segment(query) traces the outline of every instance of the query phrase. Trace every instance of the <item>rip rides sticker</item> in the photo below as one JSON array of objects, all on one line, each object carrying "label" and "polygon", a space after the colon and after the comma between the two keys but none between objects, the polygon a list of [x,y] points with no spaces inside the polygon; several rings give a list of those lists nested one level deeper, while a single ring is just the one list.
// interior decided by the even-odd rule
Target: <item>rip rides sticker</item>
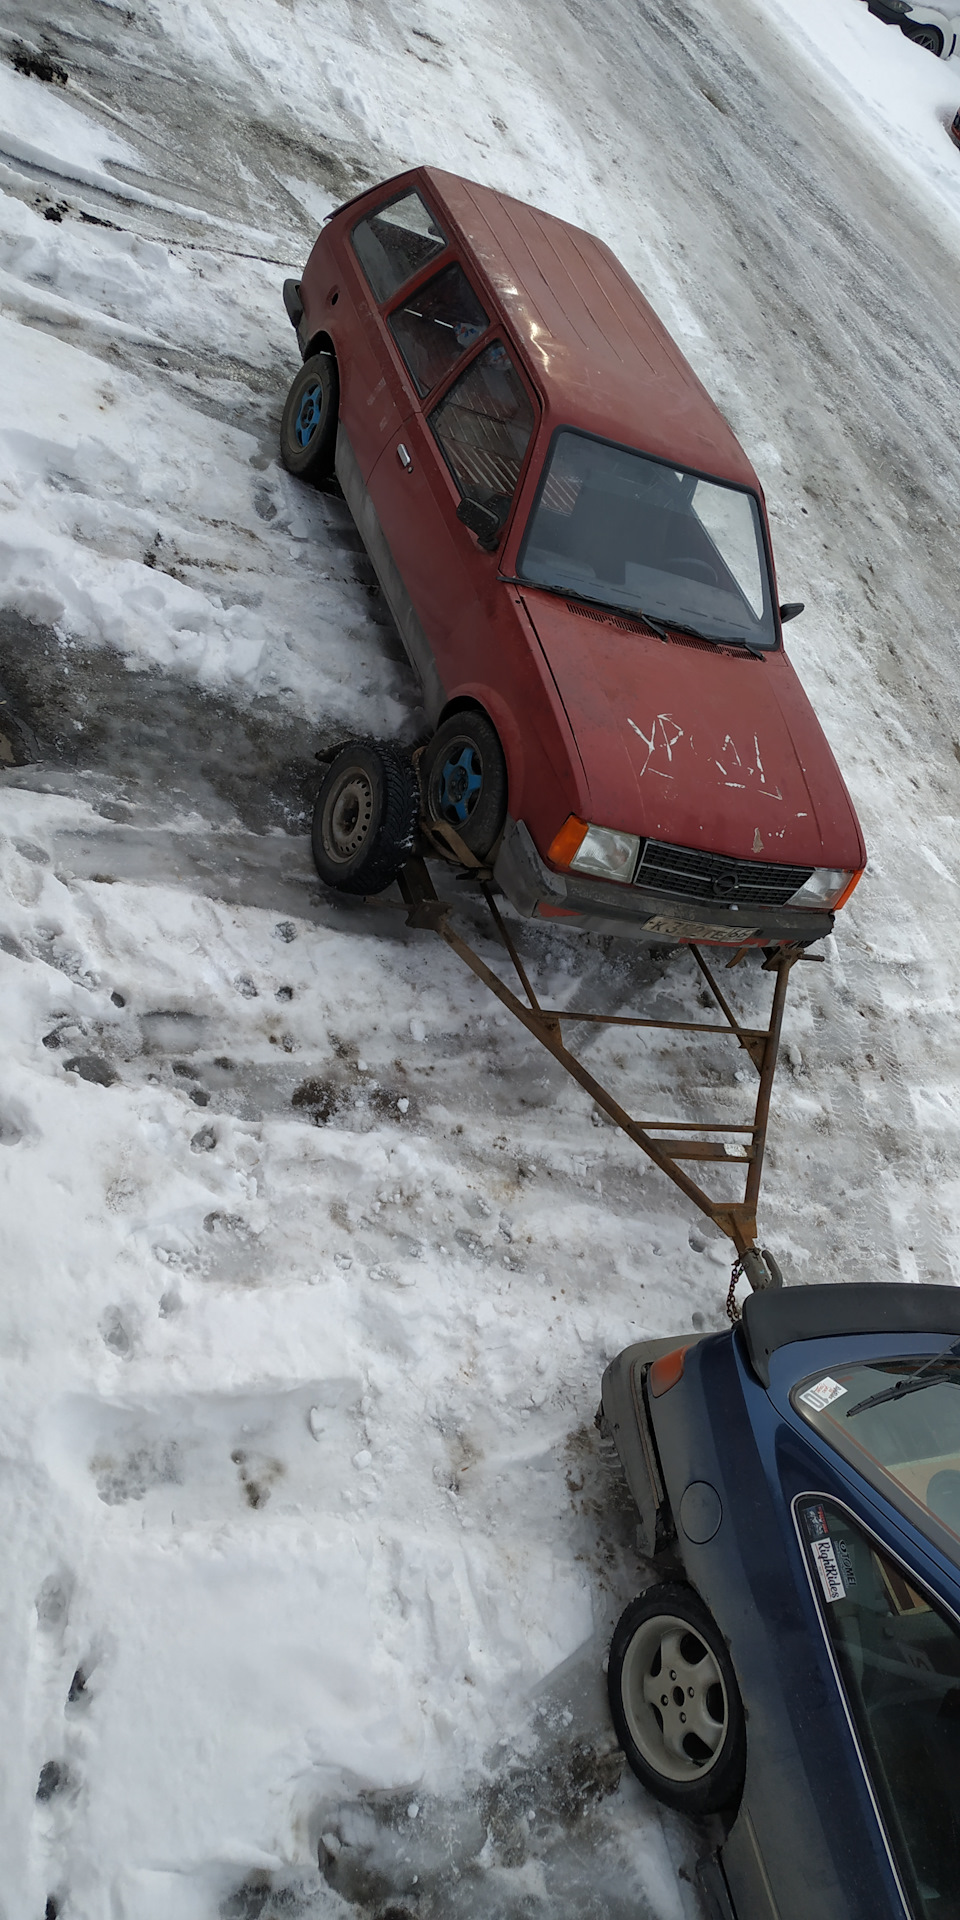
[{"label": "rip rides sticker", "polygon": [[830,1536],[824,1507],[818,1503],[803,1506],[802,1515],[811,1555],[824,1595],[828,1602],[835,1602],[845,1597],[847,1589],[834,1544]]},{"label": "rip rides sticker", "polygon": [[827,1602],[835,1602],[845,1597],[846,1588],[832,1540],[828,1537],[810,1542],[810,1552]]},{"label": "rip rides sticker", "polygon": [[799,1396],[801,1402],[815,1412],[821,1411],[847,1392],[847,1388],[827,1375],[813,1386],[802,1392]]}]

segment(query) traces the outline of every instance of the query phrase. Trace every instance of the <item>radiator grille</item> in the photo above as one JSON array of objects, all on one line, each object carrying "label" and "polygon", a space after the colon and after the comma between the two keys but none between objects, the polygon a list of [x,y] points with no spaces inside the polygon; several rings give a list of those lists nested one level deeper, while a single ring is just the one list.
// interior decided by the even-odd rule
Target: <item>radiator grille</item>
[{"label": "radiator grille", "polygon": [[783,905],[812,876],[812,868],[735,858],[648,840],[643,847],[633,883],[700,900],[764,906]]}]

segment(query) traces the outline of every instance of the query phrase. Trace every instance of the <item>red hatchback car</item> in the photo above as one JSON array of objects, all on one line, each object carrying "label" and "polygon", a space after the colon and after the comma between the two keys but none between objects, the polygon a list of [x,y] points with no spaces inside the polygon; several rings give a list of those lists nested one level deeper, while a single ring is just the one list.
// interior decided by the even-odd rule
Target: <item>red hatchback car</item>
[{"label": "red hatchback car", "polygon": [[423,820],[465,864],[484,862],[518,913],[661,944],[806,945],[827,933],[866,864],[859,823],[834,758],[782,645],[781,621],[802,609],[778,607],[766,511],[758,478],[726,422],[622,266],[599,240],[546,213],[456,176],[420,167],[366,193],[331,215],[299,280],[283,289],[305,362],[288,395],[281,431],[282,458],[292,472],[314,481],[337,475],[421,684],[433,736],[417,760],[370,742],[344,747],[327,770],[314,815],[313,847],[322,878],[345,892],[374,893],[395,878]]}]

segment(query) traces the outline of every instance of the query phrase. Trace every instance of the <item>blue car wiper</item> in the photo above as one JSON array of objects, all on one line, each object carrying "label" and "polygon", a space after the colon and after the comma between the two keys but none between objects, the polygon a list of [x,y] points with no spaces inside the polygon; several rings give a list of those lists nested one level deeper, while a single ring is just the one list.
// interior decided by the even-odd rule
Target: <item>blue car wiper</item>
[{"label": "blue car wiper", "polygon": [[[845,1414],[847,1419],[877,1405],[901,1398],[930,1384],[929,1371],[949,1358],[960,1358],[960,1340],[956,1340],[939,1353],[932,1356],[912,1374],[903,1376],[891,1386],[850,1407]],[[960,1374],[954,1377],[945,1376],[945,1384],[960,1384]]]}]

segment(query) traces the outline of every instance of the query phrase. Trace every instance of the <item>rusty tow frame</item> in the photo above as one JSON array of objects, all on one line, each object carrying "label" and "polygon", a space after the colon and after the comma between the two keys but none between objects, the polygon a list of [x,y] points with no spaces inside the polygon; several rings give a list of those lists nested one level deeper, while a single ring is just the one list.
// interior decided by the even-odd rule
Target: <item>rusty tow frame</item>
[{"label": "rusty tow frame", "polygon": [[[723,1022],[669,1020],[542,1005],[495,897],[490,871],[469,855],[456,835],[431,823],[432,850],[448,863],[452,853],[464,877],[474,881],[487,905],[496,936],[512,967],[523,998],[488,965],[451,922],[457,905],[438,894],[423,856],[413,855],[400,871],[399,885],[408,927],[434,931],[507,1010],[591,1098],[595,1104],[733,1244],[735,1254],[726,1306],[731,1319],[739,1318],[734,1289],[742,1276],[754,1290],[783,1284],[776,1259],[757,1245],[757,1210],[783,1015],[791,970],[799,959],[816,959],[795,946],[764,951],[763,968],[773,975],[772,1000],[767,1028],[752,1028],[741,1023],[697,944],[686,943]],[[749,1058],[759,1078],[752,1119],[741,1123],[713,1120],[659,1120],[634,1118],[566,1045],[563,1029],[575,1024],[731,1037]],[[713,1162],[745,1170],[741,1200],[712,1196],[683,1165]],[[726,963],[729,969],[747,955],[743,948]]]}]

